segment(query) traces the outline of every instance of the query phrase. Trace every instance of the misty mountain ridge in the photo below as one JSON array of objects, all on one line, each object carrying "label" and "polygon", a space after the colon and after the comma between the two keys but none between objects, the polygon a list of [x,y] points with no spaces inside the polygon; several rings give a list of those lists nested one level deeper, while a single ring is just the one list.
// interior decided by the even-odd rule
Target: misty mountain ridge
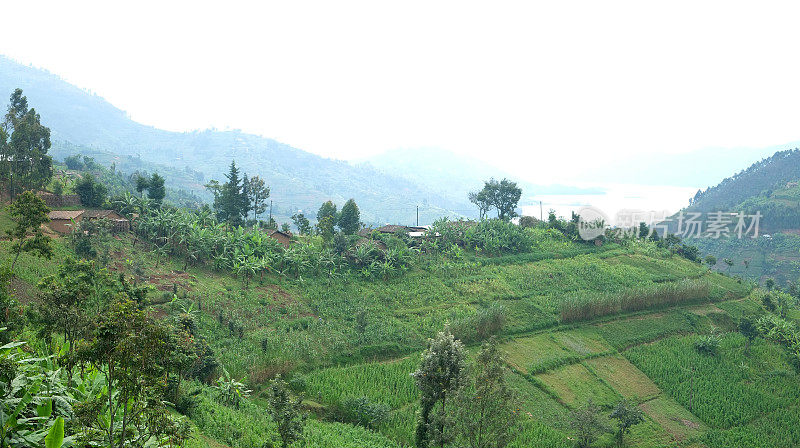
[{"label": "misty mountain ridge", "polygon": [[[100,97],[83,90],[46,71],[17,63],[0,55],[0,94],[9,95],[16,88],[21,88],[52,133],[53,147],[50,152],[57,158],[80,152],[82,148],[201,173],[205,179],[222,179],[231,161],[235,160],[241,171],[264,178],[270,187],[274,214],[283,220],[300,210],[313,219],[319,205],[329,199],[340,205],[352,196],[361,207],[363,221],[372,224],[395,223],[414,224],[419,206],[420,223],[425,224],[444,216],[472,216],[476,213],[466,197],[444,194],[438,189],[428,188],[369,166],[356,166],[344,161],[324,158],[271,139],[236,131],[206,130],[180,133],[162,130],[132,121],[127,114]],[[209,197],[200,182],[192,186],[196,193]]]}]

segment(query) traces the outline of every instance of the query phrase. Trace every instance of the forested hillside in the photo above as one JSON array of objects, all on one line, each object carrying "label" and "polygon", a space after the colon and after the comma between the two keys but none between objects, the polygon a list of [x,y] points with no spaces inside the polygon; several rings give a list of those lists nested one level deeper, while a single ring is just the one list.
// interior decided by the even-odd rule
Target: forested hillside
[{"label": "forested hillside", "polygon": [[[692,211],[710,212],[717,211],[736,211],[742,208],[747,200],[761,196],[767,199],[771,198],[774,191],[783,189],[788,182],[795,182],[800,180],[800,150],[794,149],[777,152],[773,155],[758,162],[732,176],[725,179],[719,184],[704,191],[698,191],[687,210]],[[769,218],[765,218],[765,224],[770,227],[779,228],[784,224],[770,221],[780,219],[780,211]],[[780,203],[782,199],[792,199],[783,197],[779,195],[775,197],[775,203]]]},{"label": "forested hillside", "polygon": [[[144,161],[200,173],[204,179],[220,178],[233,158],[245,172],[265,178],[271,189],[275,215],[285,221],[300,209],[308,214],[321,203],[329,199],[340,205],[350,197],[367,206],[363,217],[366,222],[380,224],[391,223],[416,224],[416,207],[420,205],[420,222],[425,225],[442,216],[471,216],[477,213],[464,196],[460,198],[445,197],[435,189],[423,187],[405,178],[396,177],[368,166],[353,166],[347,162],[323,158],[270,139],[233,130],[223,131],[208,130],[185,133],[164,131],[134,122],[123,112],[99,97],[78,88],[45,71],[21,65],[0,55],[0,93],[4,99],[16,88],[22,88],[50,128],[54,143],[51,154],[60,159],[85,147],[125,158],[130,156]],[[195,193],[203,194],[202,183],[197,182]],[[475,188],[479,187],[482,179],[475,179]],[[458,215],[449,210],[459,210]]]},{"label": "forested hillside", "polygon": [[[690,239],[702,252],[716,256],[719,260],[714,269],[733,274],[756,279],[762,282],[772,279],[783,285],[798,281],[798,270],[800,266],[800,186],[800,150],[794,149],[779,152],[724,180],[720,184],[698,193],[684,213],[700,212],[705,214],[718,211],[754,215],[760,212],[759,237],[741,239],[734,235],[717,239],[705,237]],[[676,219],[670,223],[672,231],[677,231]]]}]

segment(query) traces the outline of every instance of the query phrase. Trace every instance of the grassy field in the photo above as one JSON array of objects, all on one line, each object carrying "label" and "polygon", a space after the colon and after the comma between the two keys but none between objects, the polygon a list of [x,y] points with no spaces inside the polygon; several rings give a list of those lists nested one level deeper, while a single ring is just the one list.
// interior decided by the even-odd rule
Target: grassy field
[{"label": "grassy field", "polygon": [[[196,431],[192,446],[204,448],[262,446],[268,441],[276,442],[273,425],[263,408],[263,384],[278,372],[284,374],[303,393],[313,417],[307,429],[308,447],[396,447],[412,445],[418,396],[410,375],[427,340],[448,323],[468,322],[482,310],[501,305],[507,321],[499,336],[510,368],[508,380],[518,395],[523,424],[513,447],[571,447],[570,412],[590,399],[601,406],[605,423],[612,406],[623,397],[637,402],[647,418],[628,435],[629,447],[709,446],[779,446],[796,440],[796,434],[773,435],[777,425],[794,424],[797,376],[787,364],[779,347],[763,341],[754,345],[749,357],[742,353],[742,339],[734,334],[724,336],[720,358],[703,358],[691,348],[698,334],[733,330],[739,318],[759,311],[757,299],[744,299],[751,286],[650,247],[577,248],[568,244],[547,246],[540,257],[469,257],[470,262],[424,265],[389,281],[353,279],[332,282],[322,278],[288,279],[269,276],[246,287],[240,279],[153,255],[147,247],[126,237],[112,240],[108,270],[123,271],[152,286],[152,312],[169,316],[191,303],[199,310],[198,324],[224,367],[255,390],[255,398],[239,409],[218,404],[211,389],[201,388],[199,405],[189,414]],[[688,279],[707,282],[710,294],[701,301],[611,315],[572,324],[560,321],[560,305],[569,298],[635,291]],[[390,407],[389,419],[373,431],[327,420],[326,415],[349,398],[363,397]],[[14,287],[31,297],[40,278],[55,272],[58,261],[69,254],[69,248],[59,240],[54,261],[22,255]],[[0,244],[0,261],[8,261],[7,241]],[[613,446],[612,436],[606,433],[596,446]]]}]

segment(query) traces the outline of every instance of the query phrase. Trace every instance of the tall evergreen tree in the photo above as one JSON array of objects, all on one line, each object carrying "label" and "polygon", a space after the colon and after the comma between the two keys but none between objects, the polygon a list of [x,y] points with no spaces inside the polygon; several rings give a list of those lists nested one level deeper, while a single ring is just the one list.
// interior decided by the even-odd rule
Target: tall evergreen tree
[{"label": "tall evergreen tree", "polygon": [[8,180],[13,194],[18,191],[43,188],[52,178],[52,159],[47,153],[51,145],[50,138],[50,129],[41,124],[40,115],[33,109],[28,107],[27,99],[22,93],[22,89],[16,89],[11,95],[7,113],[1,127],[0,138],[0,161],[3,165],[0,172],[3,178]]},{"label": "tall evergreen tree", "polygon": [[210,182],[206,187],[213,192],[215,196],[214,205],[218,220],[226,223],[234,227],[242,225],[249,209],[249,199],[245,188],[239,174],[239,170],[236,166],[234,161],[232,161],[228,172],[225,176],[228,181],[221,185],[215,181]]},{"label": "tall evergreen tree", "polygon": [[349,199],[343,206],[339,215],[338,224],[343,233],[351,235],[357,232],[360,226],[360,212],[358,207],[354,200],[355,199]]},{"label": "tall evergreen tree", "polygon": [[148,197],[159,207],[165,196],[165,181],[163,177],[156,173],[153,173],[149,180],[147,189],[148,193]]}]

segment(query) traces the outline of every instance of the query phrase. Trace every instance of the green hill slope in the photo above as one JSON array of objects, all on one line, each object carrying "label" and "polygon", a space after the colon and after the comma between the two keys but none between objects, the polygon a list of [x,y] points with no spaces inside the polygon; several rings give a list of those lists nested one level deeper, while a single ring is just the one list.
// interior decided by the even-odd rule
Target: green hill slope
[{"label": "green hill slope", "polygon": [[[763,281],[772,277],[780,284],[798,280],[797,272],[800,267],[800,186],[800,150],[794,149],[779,152],[726,179],[718,185],[698,193],[684,213],[700,212],[705,214],[720,211],[750,215],[761,214],[758,238],[740,238],[733,236],[726,238],[690,238],[689,241],[705,253],[712,254],[719,259],[717,270]],[[722,262],[723,258],[733,261],[732,267]],[[671,231],[677,231],[674,220],[671,224]]]},{"label": "green hill slope", "polygon": [[[522,428],[511,447],[571,447],[570,412],[592,398],[606,413],[621,397],[635,401],[646,414],[646,421],[627,436],[629,446],[650,447],[694,446],[699,441],[712,448],[743,437],[768,437],[757,417],[780,413],[781,401],[763,394],[764,406],[742,403],[742,417],[735,420],[715,421],[713,408],[739,385],[754,381],[779,395],[794,378],[775,345],[765,342],[754,345],[753,352],[758,366],[725,389],[728,379],[709,366],[697,373],[707,387],[693,402],[660,366],[671,370],[679,368],[657,360],[714,329],[732,331],[741,315],[758,309],[757,299],[745,299],[751,287],[644,242],[600,247],[577,245],[546,232],[537,234],[535,250],[525,256],[445,258],[431,257],[401,277],[386,280],[349,278],[345,281],[316,277],[300,278],[268,276],[247,287],[240,279],[195,266],[183,272],[183,260],[156,257],[141,243],[134,247],[128,237],[112,241],[110,270],[136,276],[152,286],[149,310],[165,318],[178,315],[188,306],[198,309],[197,326],[232,377],[244,379],[255,391],[254,398],[238,409],[219,403],[213,390],[195,383],[185,387],[196,392],[196,404],[189,416],[199,432],[193,446],[215,446],[215,440],[234,448],[276,439],[273,424],[264,414],[265,381],[281,372],[298,391],[303,391],[313,417],[306,430],[309,447],[398,447],[411,445],[418,397],[410,375],[427,340],[448,323],[465,340],[476,340],[474,330],[482,313],[500,305],[507,320],[500,333],[510,370],[508,380],[521,400]],[[565,324],[559,314],[568,299],[628,294],[687,281],[704,281],[709,294],[674,306],[662,306]],[[362,397],[389,407],[388,419],[372,431],[328,420],[347,399]],[[50,262],[23,255],[16,289],[22,296],[32,294],[39,277],[53,272],[59,260],[71,251],[60,241],[57,259]],[[720,359],[727,376],[741,359],[742,339],[726,335]],[[785,369],[788,376],[767,377],[764,369]],[[596,446],[612,446],[611,434],[605,434]],[[8,258],[6,243],[0,243],[0,256]],[[779,417],[791,423],[796,416],[790,412]],[[767,358],[773,360],[769,367],[760,367]]]}]

